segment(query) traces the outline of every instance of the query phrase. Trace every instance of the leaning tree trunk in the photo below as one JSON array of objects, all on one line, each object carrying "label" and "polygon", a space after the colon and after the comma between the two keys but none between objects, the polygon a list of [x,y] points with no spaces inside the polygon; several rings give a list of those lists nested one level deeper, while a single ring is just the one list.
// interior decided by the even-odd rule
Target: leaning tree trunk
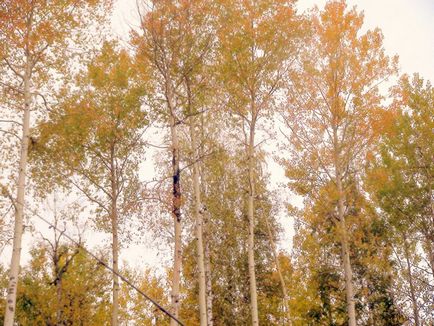
[{"label": "leaning tree trunk", "polygon": [[[172,308],[172,313],[177,319],[179,315],[179,302],[180,282],[180,278],[182,258],[181,225],[181,190],[180,186],[179,145],[177,130],[177,122],[172,112],[170,119],[170,124],[172,152],[173,191],[172,202],[172,213],[174,221],[174,262],[172,284],[171,302]],[[172,318],[170,324],[172,326],[176,326],[177,322]]]},{"label": "leaning tree trunk", "polygon": [[274,260],[275,260],[276,267],[278,274],[282,290],[283,298],[283,303],[286,314],[287,322],[283,323],[283,325],[292,325],[291,317],[289,307],[289,298],[287,293],[286,284],[285,280],[284,279],[277,252],[277,247],[273,239],[273,235],[272,234],[270,225],[266,216],[265,217],[265,221],[270,242]]},{"label": "leaning tree trunk", "polygon": [[250,129],[249,141],[247,149],[248,159],[248,180],[249,184],[248,191],[248,220],[249,224],[248,241],[248,264],[250,287],[251,313],[252,325],[256,326],[259,325],[257,295],[257,291],[255,270],[254,247],[254,228],[255,224],[254,213],[254,198],[255,194],[254,179],[254,148],[255,126],[252,118]]},{"label": "leaning tree trunk", "polygon": [[[191,121],[190,124],[190,129],[191,143],[193,154],[193,180],[194,202],[194,217],[196,222],[197,254],[198,273],[199,293],[199,301],[200,323],[201,326],[207,326],[207,312],[206,289],[206,280],[204,258],[203,231],[203,213],[201,207],[200,185],[199,174],[200,174],[199,167],[199,159],[196,136],[194,121]],[[190,118],[193,120],[194,117]]]},{"label": "leaning tree trunk", "polygon": [[118,223],[117,201],[118,193],[117,178],[116,171],[116,167],[114,159],[114,147],[112,144],[111,153],[110,169],[111,175],[111,214],[112,248],[113,287],[112,292],[112,311],[111,326],[118,326],[119,314],[119,293],[120,289],[118,272],[119,274],[119,267],[118,263],[119,255]]},{"label": "leaning tree trunk", "polygon": [[26,174],[28,153],[29,141],[30,119],[31,95],[30,87],[31,79],[31,63],[28,56],[24,76],[24,105],[22,131],[20,156],[18,178],[17,198],[15,204],[15,220],[13,244],[13,248],[9,276],[9,281],[7,290],[6,307],[4,322],[4,326],[12,326],[14,321],[14,317],[16,302],[16,298],[19,272],[23,230],[23,225],[25,201]]}]

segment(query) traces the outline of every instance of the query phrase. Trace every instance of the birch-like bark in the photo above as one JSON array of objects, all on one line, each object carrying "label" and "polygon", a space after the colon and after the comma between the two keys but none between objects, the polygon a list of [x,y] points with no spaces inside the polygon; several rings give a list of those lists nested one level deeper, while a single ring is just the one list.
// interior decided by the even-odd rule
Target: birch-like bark
[{"label": "birch-like bark", "polygon": [[24,103],[22,131],[20,155],[18,178],[17,198],[15,204],[15,222],[14,229],[13,248],[9,276],[9,281],[7,290],[6,307],[4,322],[4,326],[13,326],[16,303],[16,299],[20,262],[22,242],[25,199],[26,175],[28,155],[30,122],[31,96],[30,86],[31,80],[31,68],[32,64],[28,54],[27,58],[24,76]]},{"label": "birch-like bark", "polygon": [[200,177],[199,164],[199,159],[196,136],[196,132],[194,122],[194,117],[191,117],[189,126],[190,130],[191,143],[193,154],[193,180],[194,202],[194,216],[196,224],[197,254],[198,273],[199,293],[199,302],[200,324],[202,326],[207,326],[207,316],[206,283],[204,256],[203,233],[203,213],[201,207],[200,184],[199,175]]},{"label": "birch-like bark", "polygon": [[206,284],[206,288],[207,310],[207,325],[209,326],[213,326],[213,302],[212,281],[212,273],[211,268],[210,253],[209,244],[206,237],[205,238],[204,254],[205,258],[205,266]]},{"label": "birch-like bark", "polygon": [[284,279],[277,253],[277,248],[272,235],[271,228],[268,221],[267,217],[265,217],[265,221],[270,242],[274,260],[275,260],[276,267],[278,274],[282,290],[283,298],[283,303],[286,314],[287,321],[282,324],[291,326],[292,325],[291,316],[289,308],[289,297],[287,293],[286,287],[286,283]]},{"label": "birch-like bark", "polygon": [[[179,154],[179,143],[177,131],[177,122],[172,112],[170,116],[170,130],[171,134],[172,156],[173,187],[172,208],[172,213],[174,221],[174,262],[172,284],[171,302],[172,308],[172,313],[177,319],[179,315],[179,302],[180,282],[180,278],[182,258],[181,225],[181,198],[180,177]],[[170,326],[176,326],[177,324],[176,320],[171,319]]]},{"label": "birch-like bark", "polygon": [[351,326],[356,326],[356,318],[355,305],[351,265],[349,253],[348,235],[345,220],[345,212],[344,193],[342,181],[342,174],[340,158],[340,150],[337,131],[337,127],[334,125],[333,132],[334,154],[334,163],[336,183],[338,194],[338,216],[340,233],[341,251],[341,257],[344,270],[345,280],[345,287],[348,318],[349,318],[348,325]]},{"label": "birch-like bark", "polygon": [[250,287],[251,312],[252,324],[254,326],[259,325],[257,295],[257,291],[255,270],[254,247],[254,229],[255,225],[254,210],[254,198],[255,194],[254,179],[254,149],[255,127],[254,119],[253,118],[250,127],[248,149],[247,147],[248,161],[248,179],[249,183],[248,204],[248,219],[249,223],[248,242],[248,264]]},{"label": "birch-like bark", "polygon": [[352,275],[352,271],[349,254],[348,236],[346,227],[344,209],[344,204],[342,188],[342,183],[339,177],[338,180],[338,190],[339,194],[338,207],[338,215],[340,227],[341,235],[341,252],[344,270],[345,278],[345,283],[347,306],[347,311],[349,319],[349,326],[356,326],[356,321],[355,304],[353,286]]},{"label": "birch-like bark", "polygon": [[410,294],[412,303],[413,314],[414,316],[415,326],[420,326],[419,313],[417,301],[416,297],[415,292],[413,277],[410,260],[409,256],[408,245],[406,237],[404,237],[404,248],[406,263],[408,277],[410,290]]},{"label": "birch-like bark", "polygon": [[[204,250],[205,277],[206,283],[206,290],[207,322],[207,326],[213,326],[213,303],[212,280],[211,253],[210,248],[210,235],[209,230],[210,224],[210,215],[208,211],[204,208],[203,215],[203,228]],[[205,123],[204,116],[203,113],[200,117],[200,129],[201,145],[199,149],[200,156],[203,157],[204,153],[204,149],[203,145],[205,141]],[[207,193],[206,188],[206,182],[203,171],[203,165],[199,165],[199,170],[202,182],[201,184],[204,188],[204,193]]]},{"label": "birch-like bark", "polygon": [[[427,235],[425,235],[426,241],[426,245],[429,262],[432,273],[432,277],[434,277],[434,235],[431,227],[431,231],[430,232],[429,230]],[[429,187],[430,204],[431,214],[431,225],[434,226],[434,188],[431,175],[429,174],[428,173]]]},{"label": "birch-like bark", "polygon": [[117,202],[118,192],[117,181],[116,168],[114,158],[114,147],[112,144],[111,151],[110,171],[111,173],[111,217],[112,239],[112,261],[113,275],[112,307],[112,311],[111,326],[118,326],[119,304],[119,275],[118,277],[119,269],[118,261],[119,257],[119,250],[118,227],[118,221]]},{"label": "birch-like bark", "polygon": [[112,239],[113,243],[112,244],[113,266],[113,286],[112,319],[111,326],[118,326],[119,304],[119,279],[118,275],[119,271],[118,262],[119,256],[118,233],[117,227],[118,219],[115,209],[112,214]]},{"label": "birch-like bark", "polygon": [[[433,248],[434,244],[434,240],[431,240],[430,237],[427,237],[425,244],[427,254],[431,271],[432,273],[432,277],[434,277],[434,250]],[[433,224],[434,226],[434,223]]]}]

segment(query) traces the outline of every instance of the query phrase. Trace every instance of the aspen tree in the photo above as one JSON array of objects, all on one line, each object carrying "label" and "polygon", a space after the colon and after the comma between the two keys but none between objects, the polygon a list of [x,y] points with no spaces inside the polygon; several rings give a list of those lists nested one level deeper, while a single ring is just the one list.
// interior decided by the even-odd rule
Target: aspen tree
[{"label": "aspen tree", "polygon": [[[204,249],[204,265],[205,269],[206,289],[206,296],[207,304],[206,302],[207,312],[207,326],[214,326],[213,307],[212,273],[211,259],[210,236],[210,230],[211,216],[208,211],[205,204],[203,204],[204,209],[203,214],[203,227]],[[206,139],[205,135],[209,136],[206,130],[206,123],[205,116],[203,113],[200,120],[200,143],[199,152],[200,156],[203,156],[207,147],[206,144]],[[205,167],[202,163],[199,170],[201,181],[201,190],[204,195],[206,194],[208,189],[206,175],[204,171]]]},{"label": "aspen tree", "polygon": [[[209,13],[213,2],[196,0],[179,2],[166,0],[151,2],[148,9],[139,8],[139,13],[141,17],[141,33],[134,33],[132,41],[137,50],[137,56],[142,63],[152,67],[157,101],[164,104],[159,104],[155,110],[159,119],[169,127],[170,136],[172,183],[172,215],[174,222],[174,262],[171,299],[172,303],[172,312],[177,318],[179,311],[182,256],[182,221],[181,172],[180,163],[183,158],[180,147],[180,133],[184,123],[190,125],[191,147],[194,154],[192,167],[194,176],[193,181],[194,187],[197,247],[197,254],[199,270],[198,280],[199,284],[199,304],[201,325],[206,325],[207,321],[206,300],[206,286],[204,262],[203,233],[203,219],[201,210],[198,159],[197,133],[194,118],[199,114],[201,109],[197,99],[202,96],[202,89],[207,77],[203,75],[203,66],[209,63],[209,55],[212,44],[210,17]],[[172,320],[171,325],[176,323]]]},{"label": "aspen tree", "polygon": [[[389,239],[394,249],[394,259],[396,263],[396,278],[402,281],[402,292],[408,294],[415,326],[423,324],[422,320],[428,323],[429,317],[427,303],[422,299],[430,290],[421,284],[428,284],[430,279],[434,278],[434,208],[433,204],[434,150],[434,138],[433,134],[434,122],[434,89],[430,83],[424,80],[416,73],[412,78],[406,75],[402,76],[398,84],[393,89],[393,94],[392,112],[386,115],[382,123],[384,131],[375,151],[368,163],[367,188],[376,206],[381,212],[390,229]],[[427,268],[421,268],[419,261],[427,261]],[[397,300],[401,302],[407,301],[397,296]]]},{"label": "aspen tree", "polygon": [[83,27],[83,23],[89,18],[91,10],[96,10],[102,2],[87,0],[62,1],[58,0],[46,1],[34,1],[19,0],[3,2],[0,8],[0,41],[2,45],[0,60],[7,68],[12,79],[2,86],[15,91],[19,96],[18,100],[21,104],[22,122],[22,128],[17,183],[17,187],[13,249],[11,261],[6,313],[4,323],[8,326],[13,325],[20,262],[25,204],[26,182],[26,176],[28,160],[28,150],[30,142],[30,134],[31,112],[34,108],[34,96],[41,96],[41,87],[50,77],[48,73],[59,61],[59,56],[66,54],[61,49],[65,47],[68,39],[71,41],[73,32]]},{"label": "aspen tree", "polygon": [[[212,304],[214,325],[245,325],[250,323],[250,308],[247,302],[249,295],[248,265],[247,258],[248,220],[246,215],[247,199],[246,187],[248,182],[245,178],[245,164],[242,147],[229,137],[226,130],[222,133],[220,121],[214,118],[208,122],[206,147],[213,148],[214,152],[201,163],[204,189],[202,199],[205,209],[205,215],[209,216],[206,237],[209,248],[209,256],[213,267],[211,276],[213,300]],[[270,239],[276,241],[279,229],[276,222],[272,196],[266,189],[267,175],[259,175],[255,173],[257,196],[258,200],[255,206],[255,212],[257,219],[256,231],[257,235],[255,250],[258,286],[258,296],[260,304],[259,319],[261,324],[278,322],[280,324],[287,319],[282,305],[283,297],[281,286],[276,268]],[[195,281],[196,268],[195,253],[195,242],[191,240],[185,243],[183,269],[183,290],[184,300],[180,315],[187,324],[198,324],[198,318],[190,312],[197,310],[197,285]],[[185,193],[192,193],[191,187],[186,186]],[[271,236],[269,235],[265,220],[269,224]],[[190,180],[191,175],[186,175],[184,180]],[[192,207],[186,213],[192,212]]]},{"label": "aspen tree", "polygon": [[[340,265],[341,253],[339,242],[336,235],[336,195],[331,182],[323,188],[312,188],[307,183],[301,184],[309,193],[305,201],[305,205],[297,216],[296,223],[297,232],[294,239],[293,260],[293,274],[290,285],[291,301],[291,310],[294,323],[298,325],[313,324],[346,324],[348,319],[346,308],[345,292],[343,286],[344,276]],[[401,325],[404,321],[404,310],[400,309],[394,293],[397,288],[396,280],[390,277],[393,273],[393,263],[391,255],[391,244],[389,238],[389,231],[382,218],[364,197],[364,192],[358,193],[354,182],[347,191],[347,204],[349,208],[346,218],[349,232],[350,246],[352,253],[351,259],[354,275],[353,280],[357,290],[358,303],[357,308],[357,315],[360,320],[368,320],[370,325]]]},{"label": "aspen tree", "polygon": [[[112,305],[112,326],[118,325],[119,305],[119,252],[122,244],[119,232],[120,226],[126,218],[135,215],[140,207],[134,194],[138,192],[139,184],[137,173],[139,161],[144,151],[142,136],[148,123],[145,112],[141,107],[146,85],[142,80],[138,83],[136,77],[139,73],[131,62],[129,55],[123,50],[117,50],[114,44],[105,42],[99,53],[80,76],[77,91],[71,94],[66,93],[58,110],[51,112],[49,120],[38,125],[39,144],[35,152],[35,159],[41,163],[32,170],[43,186],[46,179],[50,182],[58,182],[63,185],[72,185],[84,195],[96,208],[96,225],[109,232],[111,236],[113,278]],[[46,168],[51,170],[50,177],[46,177]]]},{"label": "aspen tree", "polygon": [[360,34],[364,16],[353,9],[347,11],[345,1],[329,1],[322,12],[316,11],[312,19],[313,34],[311,42],[302,56],[301,71],[299,77],[294,77],[289,91],[289,106],[284,113],[285,122],[290,130],[290,137],[293,147],[291,158],[287,162],[287,176],[302,188],[305,181],[305,187],[319,187],[330,181],[335,185],[336,207],[336,222],[341,248],[342,267],[344,272],[347,309],[350,326],[356,326],[355,299],[346,216],[349,208],[346,196],[351,179],[360,167],[360,163],[369,147],[378,135],[378,131],[373,126],[378,116],[382,98],[377,85],[396,72],[397,58],[392,59],[385,55],[382,45],[382,33],[377,29]]},{"label": "aspen tree", "polygon": [[[139,8],[141,16],[141,25],[143,33],[143,38],[137,34],[133,39],[133,43],[137,48],[137,56],[142,58],[143,64],[151,63],[155,71],[157,82],[156,88],[162,92],[162,97],[168,112],[162,114],[170,130],[170,135],[172,182],[172,215],[174,223],[174,259],[171,300],[172,312],[176,318],[179,312],[179,293],[182,256],[181,227],[181,193],[179,140],[178,131],[181,119],[180,114],[179,100],[177,93],[182,82],[182,77],[176,74],[180,63],[178,56],[182,46],[181,42],[176,42],[176,33],[180,27],[175,20],[177,7],[169,1],[153,2],[150,11],[144,14],[140,11],[144,9]],[[174,35],[173,39],[169,37]]]},{"label": "aspen tree", "polygon": [[220,27],[218,32],[219,38],[219,56],[220,75],[223,86],[229,97],[228,109],[237,118],[246,139],[244,143],[247,168],[246,177],[248,181],[248,195],[247,215],[249,220],[248,255],[250,290],[251,319],[252,325],[259,325],[254,249],[255,243],[255,226],[254,205],[256,196],[254,178],[256,161],[255,154],[257,145],[256,136],[260,120],[271,114],[276,94],[283,85],[284,76],[290,68],[289,61],[294,54],[293,43],[297,36],[297,30],[296,17],[292,1],[281,1],[262,0],[258,1],[221,1]]},{"label": "aspen tree", "polygon": [[198,129],[199,121],[207,108],[211,103],[212,96],[211,87],[212,74],[211,67],[212,63],[211,58],[213,47],[213,43],[211,12],[212,7],[210,3],[206,1],[190,2],[190,11],[191,17],[187,25],[188,37],[187,44],[190,44],[190,54],[186,61],[189,67],[184,77],[184,92],[185,109],[190,136],[189,145],[192,154],[190,158],[191,163],[194,201],[194,208],[193,212],[195,223],[197,262],[198,268],[199,302],[200,326],[207,326],[209,323],[208,313],[212,312],[208,298],[206,272],[204,226],[204,206],[201,199],[202,183],[200,172],[201,161],[206,153],[201,151],[203,139],[203,130]]}]

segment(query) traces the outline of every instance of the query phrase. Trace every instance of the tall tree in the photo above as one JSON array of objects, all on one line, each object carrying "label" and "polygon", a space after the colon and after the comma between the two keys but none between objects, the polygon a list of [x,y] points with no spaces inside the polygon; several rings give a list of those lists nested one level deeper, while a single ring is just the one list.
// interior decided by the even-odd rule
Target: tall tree
[{"label": "tall tree", "polygon": [[321,12],[316,9],[312,18],[313,31],[311,41],[302,56],[301,71],[298,77],[294,76],[292,85],[289,92],[289,108],[284,112],[285,122],[290,131],[290,140],[293,145],[290,158],[287,162],[287,175],[291,179],[292,188],[306,195],[312,189],[317,189],[327,185],[336,197],[335,216],[337,225],[336,232],[340,240],[342,265],[345,276],[345,286],[349,326],[356,326],[356,319],[353,276],[350,258],[350,250],[346,217],[349,211],[347,192],[351,186],[351,179],[355,178],[368,149],[377,133],[374,127],[379,114],[378,109],[381,105],[381,96],[378,89],[379,84],[396,71],[396,59],[391,59],[385,55],[382,45],[382,33],[377,29],[361,34],[360,30],[363,23],[363,16],[354,9],[348,10],[344,1],[329,1]]},{"label": "tall tree", "polygon": [[188,37],[185,44],[190,45],[190,54],[186,61],[188,69],[184,75],[184,100],[185,111],[188,118],[189,142],[190,153],[188,163],[191,167],[192,171],[192,176],[194,203],[194,208],[193,212],[195,224],[196,246],[196,258],[198,267],[199,303],[200,325],[205,326],[209,323],[207,304],[209,305],[207,298],[206,284],[204,232],[203,233],[204,216],[204,207],[201,196],[202,191],[200,169],[201,162],[206,154],[203,150],[204,133],[199,124],[201,117],[211,104],[213,99],[211,90],[212,80],[212,58],[214,41],[213,32],[212,10],[213,8],[212,3],[207,1],[194,1],[190,3],[190,17],[187,24]]},{"label": "tall tree", "polygon": [[[297,232],[294,241],[293,257],[294,261],[293,280],[290,287],[291,299],[291,310],[295,325],[316,324],[339,325],[348,324],[345,306],[345,295],[342,290],[344,283],[344,276],[340,267],[340,246],[336,239],[336,230],[337,226],[334,219],[335,201],[334,195],[324,188],[321,193],[311,204],[307,204],[297,217],[296,224]],[[366,325],[401,325],[405,319],[403,314],[399,311],[397,302],[392,294],[396,285],[392,275],[391,245],[387,235],[388,230],[381,218],[357,190],[354,186],[351,191],[347,193],[347,201],[350,207],[347,219],[349,234],[354,285],[357,290],[355,292],[358,302],[356,309],[359,320]]]},{"label": "tall tree", "polygon": [[[247,211],[248,181],[245,177],[245,160],[241,154],[244,150],[243,146],[232,148],[237,142],[228,142],[227,135],[221,134],[221,125],[214,118],[212,122],[219,136],[208,139],[208,146],[212,146],[216,152],[204,161],[202,177],[206,182],[202,196],[202,200],[204,207],[204,215],[208,216],[206,238],[209,245],[209,254],[210,262],[213,266],[211,276],[213,299],[212,307],[213,311],[213,324],[247,325],[251,322],[249,302],[249,289],[247,251],[248,227]],[[273,251],[270,246],[272,241],[277,242],[279,227],[275,219],[275,208],[272,201],[273,195],[266,190],[267,175],[254,174],[258,199],[255,208],[257,223],[255,230],[256,241],[255,248],[257,282],[258,286],[258,315],[260,324],[273,325],[280,325],[285,324],[286,317],[283,305],[283,296],[278,275],[275,267]],[[190,312],[199,310],[196,299],[198,287],[195,281],[195,276],[197,268],[195,264],[194,241],[190,240],[185,244],[183,269],[184,281],[183,293],[184,299],[181,311],[181,315],[187,324],[198,324],[197,316]],[[186,196],[192,193],[191,187],[185,187]],[[191,208],[186,210],[186,217],[191,216]],[[267,221],[270,227],[271,240],[267,228]],[[216,141],[221,139],[225,146]],[[185,175],[186,181],[192,175]],[[259,166],[255,171],[260,171]]]},{"label": "tall tree", "polygon": [[245,138],[242,142],[245,146],[245,157],[247,165],[246,177],[249,181],[247,213],[249,221],[248,254],[250,289],[251,321],[253,326],[259,324],[254,250],[255,242],[254,236],[256,223],[254,214],[255,190],[255,169],[256,163],[255,150],[258,145],[256,138],[257,129],[261,119],[271,114],[276,93],[283,86],[284,76],[289,68],[289,61],[294,54],[292,45],[295,38],[296,26],[296,17],[292,1],[278,1],[262,0],[260,1],[221,1],[221,19],[218,33],[219,39],[219,61],[221,81],[228,99],[228,107]]},{"label": "tall tree", "polygon": [[60,0],[46,1],[34,1],[21,0],[17,1],[6,1],[0,8],[0,41],[1,45],[0,56],[3,65],[7,65],[8,82],[2,86],[13,90],[18,96],[18,100],[21,104],[22,128],[17,184],[17,193],[15,201],[15,222],[13,248],[11,261],[6,314],[4,324],[8,326],[13,325],[19,271],[25,202],[26,178],[28,151],[30,140],[30,114],[34,106],[33,97],[40,95],[40,87],[50,78],[49,73],[51,67],[59,62],[58,58],[65,54],[62,50],[78,28],[83,28],[83,24],[89,17],[91,12],[96,11],[102,1],[79,0],[67,1]]},{"label": "tall tree", "polygon": [[[49,120],[38,126],[39,138],[34,157],[42,164],[35,164],[34,172],[43,187],[45,180],[58,182],[66,186],[73,185],[87,197],[96,207],[95,213],[100,218],[96,220],[96,225],[109,232],[112,237],[113,296],[112,325],[118,325],[119,293],[119,252],[120,248],[119,225],[139,211],[139,206],[135,194],[139,192],[138,167],[144,148],[142,137],[147,125],[146,112],[141,108],[146,84],[136,79],[138,72],[131,63],[131,57],[123,50],[117,50],[113,44],[105,43],[97,57],[93,59],[87,70],[80,75],[77,91],[71,94],[65,93],[65,98],[57,110],[51,112]],[[47,168],[53,171],[47,178]]]},{"label": "tall tree", "polygon": [[174,221],[174,265],[172,285],[172,311],[176,318],[179,310],[182,255],[182,217],[181,210],[183,201],[181,197],[181,171],[180,164],[183,158],[181,151],[180,136],[184,123],[189,125],[191,140],[193,179],[195,194],[195,211],[197,246],[197,260],[199,267],[198,279],[200,287],[199,296],[201,325],[206,325],[207,319],[206,308],[205,275],[201,205],[200,192],[199,163],[196,121],[204,106],[204,96],[207,85],[206,66],[210,64],[210,55],[212,47],[211,11],[212,1],[166,1],[152,1],[149,6],[143,1],[143,8],[139,9],[141,17],[141,33],[134,33],[132,41],[137,50],[137,56],[143,64],[152,66],[152,73],[155,89],[155,109],[159,121],[168,127],[170,135],[172,182],[172,214]]},{"label": "tall tree", "polygon": [[411,78],[404,75],[394,89],[394,113],[389,115],[388,128],[379,142],[376,154],[372,156],[371,165],[368,172],[369,191],[374,202],[384,215],[387,224],[391,229],[389,241],[393,244],[397,268],[397,278],[404,280],[404,284],[410,301],[413,318],[415,325],[422,325],[422,319],[427,320],[426,307],[427,301],[421,298],[434,289],[429,285],[434,279],[434,208],[433,203],[434,149],[433,145],[434,140],[432,131],[434,127],[434,89],[429,82],[425,82],[418,74]]}]

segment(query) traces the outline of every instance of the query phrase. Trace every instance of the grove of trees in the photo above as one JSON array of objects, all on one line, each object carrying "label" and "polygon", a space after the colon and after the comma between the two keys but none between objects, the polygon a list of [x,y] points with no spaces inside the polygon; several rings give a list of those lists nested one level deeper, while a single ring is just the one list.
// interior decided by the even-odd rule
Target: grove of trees
[{"label": "grove of trees", "polygon": [[[381,29],[365,30],[363,13],[346,5],[345,0],[330,0],[322,7],[301,12],[294,0],[137,0],[128,24],[129,36],[117,37],[111,26],[114,4],[111,0],[2,0],[0,6],[0,254],[5,263],[0,265],[0,320],[6,325],[218,325],[367,325],[434,325],[434,87],[418,73],[399,75],[399,56],[390,56],[384,48]],[[131,262],[125,258],[139,244],[157,251],[159,259]],[[286,174],[277,184],[272,181],[277,163]]]}]

